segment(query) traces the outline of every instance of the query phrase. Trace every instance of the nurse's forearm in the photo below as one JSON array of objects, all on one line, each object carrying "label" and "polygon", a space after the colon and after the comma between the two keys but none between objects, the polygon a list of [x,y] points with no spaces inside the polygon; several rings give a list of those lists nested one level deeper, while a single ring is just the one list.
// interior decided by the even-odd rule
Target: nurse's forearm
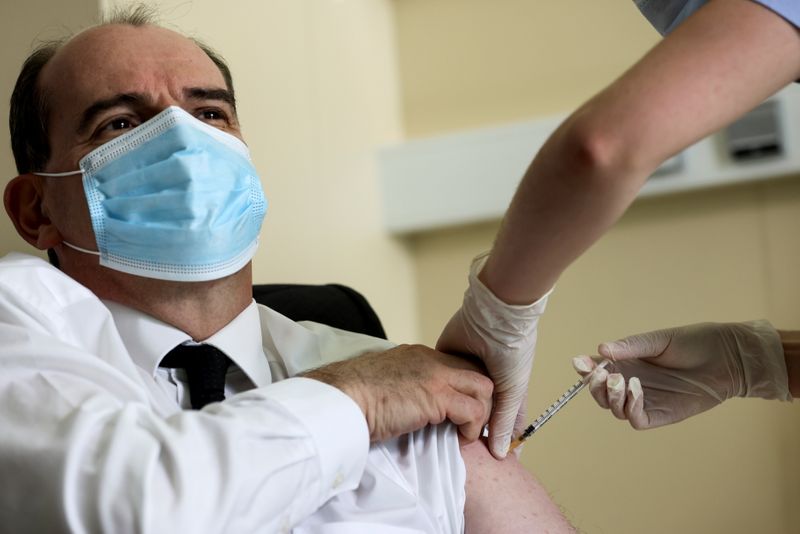
[{"label": "nurse's forearm", "polygon": [[579,117],[573,116],[564,123],[544,145],[526,173],[505,216],[490,256],[478,278],[499,298],[508,304],[528,304],[543,296],[555,282],[565,268],[606,232],[633,200],[647,174],[645,170],[614,168],[616,164],[604,161],[602,142],[587,138]]},{"label": "nurse's forearm", "polygon": [[594,243],[625,211],[650,173],[667,158],[736,119],[787,84],[800,77],[800,37],[794,27],[768,9],[749,0],[712,1],[686,21],[625,74],[573,114],[546,143],[526,173],[506,215],[491,256],[479,278],[502,300],[516,304],[531,302],[548,290],[567,266]]}]

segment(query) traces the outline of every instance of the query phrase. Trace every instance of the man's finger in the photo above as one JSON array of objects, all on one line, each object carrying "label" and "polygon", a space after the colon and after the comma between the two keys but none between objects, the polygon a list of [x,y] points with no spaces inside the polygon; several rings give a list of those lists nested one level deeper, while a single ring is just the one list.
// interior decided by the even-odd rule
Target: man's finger
[{"label": "man's finger", "polygon": [[453,423],[458,426],[460,434],[469,442],[474,441],[479,438],[491,406],[476,398],[469,395],[465,395],[455,390],[445,397],[446,406],[446,416]]},{"label": "man's finger", "polygon": [[493,382],[488,377],[476,372],[464,370],[454,370],[451,376],[448,380],[449,385],[455,390],[465,395],[467,395],[479,400],[485,404],[491,409],[492,397],[494,386]]}]

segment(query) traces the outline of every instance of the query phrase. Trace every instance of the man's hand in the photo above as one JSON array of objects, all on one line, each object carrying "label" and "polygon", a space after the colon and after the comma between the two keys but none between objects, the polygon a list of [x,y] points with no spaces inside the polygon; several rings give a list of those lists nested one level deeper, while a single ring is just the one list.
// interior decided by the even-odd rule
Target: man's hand
[{"label": "man's hand", "polygon": [[491,410],[493,383],[482,373],[480,365],[464,358],[445,354],[421,345],[401,345],[385,352],[365,354],[359,357],[331,364],[305,373],[305,377],[322,381],[338,388],[348,395],[361,407],[368,424],[371,441],[380,441],[414,431],[430,424],[438,424],[447,419],[457,425],[460,433],[467,441],[474,441],[479,437]]},{"label": "man's hand", "polygon": [[475,355],[484,362],[495,387],[495,403],[489,423],[489,449],[495,457],[502,458],[506,456],[513,432],[521,430],[525,423],[525,404],[534,356],[538,320],[545,308],[549,293],[532,304],[524,305],[509,305],[497,298],[477,277],[487,256],[480,256],[474,260],[470,271],[468,287],[461,307],[448,322],[435,347],[443,352]]},{"label": "man's hand", "polygon": [[601,344],[598,349],[601,357],[613,359],[613,372],[609,374],[605,369],[595,369],[595,362],[589,357],[574,358],[573,365],[583,377],[593,372],[590,384],[592,395],[601,407],[609,409],[618,419],[627,419],[635,429],[647,429],[677,422],[707,410],[734,396],[789,400],[787,373],[781,341],[777,331],[765,320],[743,323],[705,323],[639,334],[614,342]]}]

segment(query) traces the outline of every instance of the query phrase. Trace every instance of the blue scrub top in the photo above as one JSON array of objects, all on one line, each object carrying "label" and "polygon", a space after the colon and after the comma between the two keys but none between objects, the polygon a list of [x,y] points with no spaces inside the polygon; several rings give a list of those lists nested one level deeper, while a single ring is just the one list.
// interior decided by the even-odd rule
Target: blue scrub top
[{"label": "blue scrub top", "polygon": [[796,0],[752,0],[765,6],[781,16],[796,27],[800,29],[800,3]]},{"label": "blue scrub top", "polygon": [[[690,15],[705,4],[708,0],[635,0],[636,5],[655,28],[663,35],[670,33]],[[800,0],[751,0],[768,8],[798,28],[800,28]]]}]

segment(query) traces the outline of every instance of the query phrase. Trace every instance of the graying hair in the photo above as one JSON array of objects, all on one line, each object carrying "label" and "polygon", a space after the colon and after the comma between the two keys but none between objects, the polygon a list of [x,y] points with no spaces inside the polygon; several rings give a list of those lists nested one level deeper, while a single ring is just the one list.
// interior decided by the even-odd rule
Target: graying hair
[{"label": "graying hair", "polygon": [[158,10],[154,7],[146,4],[136,4],[131,6],[115,6],[108,15],[103,16],[99,25],[110,25],[115,24],[128,25],[138,27],[148,25],[159,25],[160,23]]}]

